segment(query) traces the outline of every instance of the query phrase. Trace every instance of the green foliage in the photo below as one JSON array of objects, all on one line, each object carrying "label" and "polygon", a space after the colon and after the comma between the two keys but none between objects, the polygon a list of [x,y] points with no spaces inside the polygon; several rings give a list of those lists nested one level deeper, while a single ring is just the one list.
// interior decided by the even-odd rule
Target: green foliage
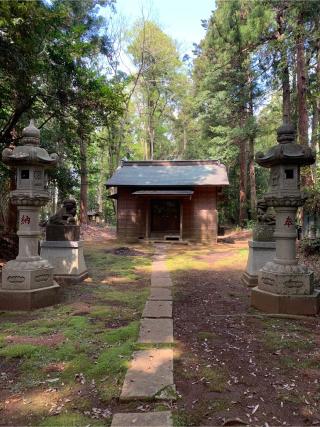
[{"label": "green foliage", "polygon": [[313,239],[305,238],[300,241],[301,248],[305,256],[308,256],[318,254],[319,256],[320,252],[320,240],[319,238]]},{"label": "green foliage", "polygon": [[[57,188],[60,201],[71,195],[77,195],[79,188],[79,177],[85,168],[86,160],[80,152],[80,143],[96,143],[95,135],[97,127],[107,126],[122,115],[125,97],[123,83],[109,78],[110,68],[113,64],[114,46],[111,40],[107,20],[99,13],[100,7],[113,9],[113,0],[86,0],[79,2],[66,0],[47,2],[38,0],[30,2],[26,1],[14,2],[4,0],[0,5],[0,42],[1,46],[0,73],[2,100],[0,107],[0,151],[6,143],[19,143],[20,132],[30,117],[36,117],[38,126],[42,128],[42,145],[50,152],[56,152],[60,159],[58,168],[49,174],[50,188]],[[102,54],[108,59],[107,73],[103,73],[98,66]],[[0,172],[1,187],[7,180],[6,169]]]},{"label": "green foliage", "polygon": [[[135,100],[137,113],[141,117],[140,122],[143,128],[141,135],[144,149],[144,158],[148,159],[175,158],[179,152],[179,147],[169,134],[172,128],[177,131],[183,120],[180,114],[176,120],[177,111],[182,112],[182,104],[183,92],[188,84],[186,77],[180,71],[182,65],[175,42],[153,21],[147,20],[135,24],[130,34],[130,42],[128,48],[128,52],[131,56],[134,64],[138,70]],[[175,128],[171,124],[176,124]]]},{"label": "green foliage", "polygon": [[29,344],[13,344],[5,347],[0,350],[0,356],[10,358],[20,358],[27,357],[25,358],[31,357],[34,353],[38,352],[39,348],[37,346]]},{"label": "green foliage", "polygon": [[[284,2],[280,0],[217,0],[212,14],[204,23],[206,35],[196,48],[194,61],[187,55],[181,60],[177,43],[153,20],[138,20],[130,30],[119,28],[119,34],[111,32],[110,15],[115,12],[114,0],[91,0],[15,1],[3,0],[0,4],[0,86],[2,97],[0,108],[0,150],[11,143],[19,144],[21,131],[32,116],[37,119],[42,132],[42,147],[59,155],[60,161],[57,169],[49,172],[49,182],[53,202],[42,212],[44,218],[55,208],[55,195],[61,201],[69,195],[81,200],[82,214],[88,209],[99,209],[110,224],[115,224],[115,202],[109,198],[104,185],[119,165],[122,158],[133,159],[219,159],[227,165],[231,185],[225,191],[226,198],[219,208],[220,221],[243,225],[254,216],[255,186],[258,198],[267,190],[268,171],[254,166],[256,185],[251,173],[254,154],[267,149],[276,142],[276,130],[282,122],[283,87],[285,76],[289,75],[291,98],[291,114],[294,124],[299,123],[298,92],[296,81],[297,60],[296,56],[297,40],[302,37],[306,62],[306,100],[313,148],[319,149],[319,105],[320,69],[319,65],[320,3],[316,1]],[[0,224],[8,221],[9,170],[0,164]],[[129,75],[119,70],[118,62],[123,36],[127,36],[125,48],[136,70]],[[317,195],[316,191],[306,209],[315,209]],[[315,181],[319,178],[319,167],[311,170]]]},{"label": "green foliage", "polygon": [[305,194],[307,195],[307,199],[304,206],[304,211],[309,214],[314,215],[316,215],[320,213],[320,196],[319,189],[315,188],[309,188],[304,190]]}]

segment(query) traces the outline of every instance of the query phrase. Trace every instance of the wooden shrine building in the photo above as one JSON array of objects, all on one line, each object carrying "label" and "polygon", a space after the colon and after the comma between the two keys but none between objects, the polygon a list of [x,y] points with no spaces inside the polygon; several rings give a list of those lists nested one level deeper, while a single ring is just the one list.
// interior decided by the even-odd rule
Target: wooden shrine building
[{"label": "wooden shrine building", "polygon": [[115,187],[115,193],[109,196],[117,200],[117,235],[119,239],[130,242],[136,241],[140,239],[163,240],[183,240],[201,242],[217,241],[217,200],[223,186],[229,185],[226,167],[218,161],[211,160],[195,161],[190,161],[123,161],[121,166],[107,182],[107,187]]}]

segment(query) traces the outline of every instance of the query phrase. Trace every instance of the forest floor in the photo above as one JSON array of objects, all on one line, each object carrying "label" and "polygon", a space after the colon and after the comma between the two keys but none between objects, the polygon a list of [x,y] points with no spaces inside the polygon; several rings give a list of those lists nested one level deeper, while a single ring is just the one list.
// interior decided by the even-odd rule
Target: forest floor
[{"label": "forest floor", "polygon": [[136,342],[142,310],[147,299],[153,249],[151,245],[122,245],[114,239],[114,231],[92,226],[85,230],[85,255],[90,277],[80,285],[64,287],[62,304],[31,312],[0,313],[0,425],[63,426],[109,426],[114,413],[172,410],[174,426],[227,425],[320,425],[320,329],[319,318],[308,318],[299,320],[281,319],[263,315],[250,307],[249,290],[239,281],[246,265],[248,232],[238,233],[234,242],[230,239],[213,246],[192,245],[188,246],[167,245],[167,265],[174,283],[174,304],[173,309],[175,345],[174,376],[177,392],[177,401],[141,402],[120,403],[119,397],[125,373],[133,351],[141,348]]},{"label": "forest floor", "polygon": [[220,425],[285,425],[289,426],[320,425],[320,349],[320,329],[319,318],[308,318],[297,320],[276,318],[263,315],[250,307],[250,290],[239,282],[247,261],[247,239],[230,244],[221,244],[212,248],[200,247],[188,248],[184,251],[172,249],[168,252],[168,264],[175,286],[173,319],[176,348],[176,357],[174,365],[174,376],[179,396],[174,413],[175,425],[185,426]]}]

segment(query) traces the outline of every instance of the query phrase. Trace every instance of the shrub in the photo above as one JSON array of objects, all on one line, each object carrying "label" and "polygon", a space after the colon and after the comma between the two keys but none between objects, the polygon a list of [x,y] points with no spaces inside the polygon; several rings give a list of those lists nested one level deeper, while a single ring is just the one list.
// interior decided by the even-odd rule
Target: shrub
[{"label": "shrub", "polygon": [[304,255],[307,256],[316,254],[320,254],[320,238],[314,239],[313,239],[306,238],[301,241],[301,248],[303,252]]}]

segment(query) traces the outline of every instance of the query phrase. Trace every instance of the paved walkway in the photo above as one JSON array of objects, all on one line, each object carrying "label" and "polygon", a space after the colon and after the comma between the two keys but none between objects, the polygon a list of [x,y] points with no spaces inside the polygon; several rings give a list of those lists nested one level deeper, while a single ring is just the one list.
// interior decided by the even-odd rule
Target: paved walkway
[{"label": "paved walkway", "polygon": [[[169,348],[152,348],[134,352],[133,357],[125,378],[120,398],[125,401],[132,400],[148,400],[152,399],[171,400],[175,397],[175,387],[173,379],[173,350]],[[173,343],[172,296],[171,290],[172,282],[165,261],[165,247],[156,244],[156,250],[153,261],[152,267],[150,295],[144,309],[142,317],[138,343],[153,344],[162,344]],[[142,427],[146,426],[155,427],[172,427],[172,421],[171,412],[161,412],[118,414],[114,415],[111,427]]]}]

